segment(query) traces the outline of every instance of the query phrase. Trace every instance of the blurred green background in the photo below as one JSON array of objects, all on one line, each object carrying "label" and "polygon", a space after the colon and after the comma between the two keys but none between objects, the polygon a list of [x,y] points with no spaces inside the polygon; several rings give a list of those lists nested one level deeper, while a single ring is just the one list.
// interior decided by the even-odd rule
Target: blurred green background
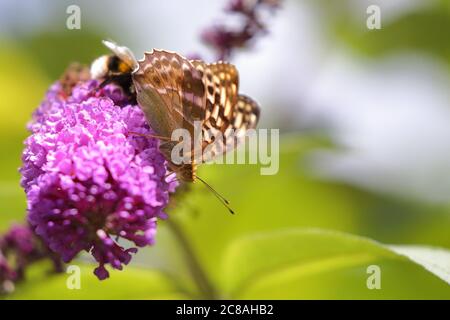
[{"label": "blurred green background", "polygon": [[[336,299],[450,299],[450,247],[450,68],[450,1],[329,1],[287,0],[276,15],[268,18],[271,32],[251,49],[237,55],[234,61],[240,71],[242,91],[258,100],[262,109],[261,127],[280,129],[280,169],[278,175],[262,176],[258,165],[206,166],[200,169],[201,175],[230,200],[237,214],[232,217],[202,185],[194,185],[169,211],[170,219],[181,229],[193,255],[214,289],[214,296],[205,296],[191,274],[184,246],[164,221],[160,223],[156,246],[142,250],[124,271],[113,272],[110,279],[100,282],[93,276],[89,258],[82,258],[76,263],[83,264],[82,290],[67,290],[65,283],[67,275],[48,275],[46,265],[38,265],[28,272],[27,281],[19,285],[11,298],[64,298],[159,299],[213,297],[217,298]],[[67,30],[65,24],[68,1],[35,1],[30,4],[1,0],[0,5],[0,86],[2,94],[0,101],[0,230],[4,232],[12,223],[24,221],[26,205],[17,170],[21,163],[20,156],[27,133],[25,126],[49,85],[57,79],[71,61],[88,63],[105,52],[100,40],[110,38],[130,47],[138,56],[154,47],[187,53],[198,52],[208,60],[212,55],[198,40],[199,31],[219,16],[225,2],[197,1],[136,1],[131,5],[117,1],[76,1],[81,8],[82,24],[81,30]],[[367,30],[365,23],[368,4],[378,4],[382,10],[382,30]],[[369,290],[366,285],[368,265],[378,265],[381,269],[381,290]],[[393,244],[406,248],[417,246],[418,264],[394,251]],[[425,270],[434,264],[440,269]]]}]

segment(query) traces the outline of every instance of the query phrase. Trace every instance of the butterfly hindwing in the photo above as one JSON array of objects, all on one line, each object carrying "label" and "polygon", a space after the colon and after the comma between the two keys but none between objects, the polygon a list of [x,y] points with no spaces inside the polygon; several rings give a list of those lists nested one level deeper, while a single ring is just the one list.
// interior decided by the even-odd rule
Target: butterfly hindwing
[{"label": "butterfly hindwing", "polygon": [[[224,154],[233,150],[245,139],[245,135],[249,129],[255,129],[259,119],[260,109],[256,102],[244,95],[239,95],[231,116],[228,127],[222,131],[204,124],[204,141],[209,142],[209,144],[204,146],[203,161],[208,162]],[[221,140],[217,139],[221,136]]]},{"label": "butterfly hindwing", "polygon": [[199,60],[191,61],[195,67],[203,73],[203,81],[206,93],[205,116],[203,120],[205,124],[224,131],[228,126],[232,114],[232,110],[237,101],[238,95],[238,72],[234,65],[224,62],[220,62],[209,64]]},{"label": "butterfly hindwing", "polygon": [[203,161],[207,162],[235,148],[241,141],[246,130],[247,129],[255,128],[259,117],[259,108],[255,102],[248,97],[238,94],[239,86],[239,78],[237,69],[234,65],[224,62],[219,62],[208,64],[200,60],[195,60],[191,61],[195,67],[203,72],[203,80],[205,84],[206,94],[206,109],[205,118],[203,124]]}]

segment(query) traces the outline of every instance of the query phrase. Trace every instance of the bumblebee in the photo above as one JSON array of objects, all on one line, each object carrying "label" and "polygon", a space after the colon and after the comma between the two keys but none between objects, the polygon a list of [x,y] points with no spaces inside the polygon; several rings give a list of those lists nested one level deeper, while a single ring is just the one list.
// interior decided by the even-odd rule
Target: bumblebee
[{"label": "bumblebee", "polygon": [[128,96],[135,97],[135,91],[132,79],[132,74],[138,67],[137,61],[130,49],[123,46],[118,46],[115,42],[103,40],[103,43],[107,48],[111,50],[113,54],[109,55],[105,55],[98,58],[92,63],[90,70],[91,78],[102,81],[99,87],[103,87],[110,83],[114,83],[120,86]]}]

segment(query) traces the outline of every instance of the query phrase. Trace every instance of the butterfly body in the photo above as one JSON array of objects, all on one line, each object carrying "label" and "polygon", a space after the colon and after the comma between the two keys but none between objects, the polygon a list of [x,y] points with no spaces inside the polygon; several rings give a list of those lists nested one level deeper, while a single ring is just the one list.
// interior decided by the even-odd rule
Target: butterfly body
[{"label": "butterfly body", "polygon": [[[197,164],[195,159],[191,159],[190,163],[175,164],[173,161],[168,160],[168,166],[170,170],[176,174],[178,179],[185,182],[195,182],[196,180]],[[162,141],[159,146],[159,149],[166,159],[171,159],[171,154],[172,150],[177,142],[166,142]]]},{"label": "butterfly body", "polygon": [[[112,50],[116,57],[126,64],[125,72],[113,74],[117,76],[121,74],[131,77],[138,104],[142,109],[151,128],[157,135],[166,139],[161,141],[160,150],[167,160],[170,170],[176,173],[178,178],[183,181],[193,182],[197,179],[196,170],[201,161],[194,157],[193,145],[191,149],[189,163],[175,164],[170,157],[174,146],[179,142],[170,140],[173,131],[177,129],[186,129],[194,141],[195,124],[200,122],[202,138],[201,149],[203,150],[214,143],[219,135],[223,141],[222,146],[215,149],[211,154],[215,156],[222,154],[234,148],[235,144],[229,144],[230,140],[239,139],[246,130],[255,128],[259,118],[259,108],[253,100],[238,93],[239,82],[237,69],[231,64],[224,62],[218,62],[210,64],[200,60],[189,60],[176,53],[162,50],[155,50],[145,53],[143,59],[138,61],[128,48],[118,46],[111,42],[105,42],[106,46]],[[241,136],[235,136],[231,134],[236,129],[240,130]]]}]

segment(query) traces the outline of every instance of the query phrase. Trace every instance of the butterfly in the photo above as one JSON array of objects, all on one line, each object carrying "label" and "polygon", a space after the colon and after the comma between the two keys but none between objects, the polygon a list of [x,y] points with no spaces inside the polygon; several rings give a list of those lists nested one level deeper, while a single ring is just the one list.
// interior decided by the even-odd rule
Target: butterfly
[{"label": "butterfly", "polygon": [[[209,155],[218,156],[227,152],[234,148],[245,135],[246,130],[256,128],[260,114],[260,109],[257,103],[248,97],[239,93],[239,75],[235,66],[226,62],[207,63],[201,60],[190,60],[176,53],[163,50],[154,50],[150,52],[145,52],[143,59],[138,61],[128,48],[120,46],[110,41],[104,41],[105,45],[109,48],[120,61],[113,66],[122,65],[122,71],[117,69],[98,68],[105,63],[95,62],[90,70],[94,78],[109,75],[110,79],[117,77],[131,77],[137,101],[156,137],[160,138],[161,142],[159,148],[166,159],[170,170],[176,173],[178,179],[187,182],[201,181],[217,196],[227,205],[228,201],[221,196],[203,180],[197,176],[196,171],[199,164],[193,156],[189,163],[175,164],[170,157],[174,146],[179,142],[170,140],[173,131],[177,129],[185,129],[193,136],[195,122],[201,123],[202,138],[201,149],[205,150],[214,143],[218,146]],[[219,145],[215,140],[219,134],[224,139]],[[231,140],[239,140],[233,144]],[[237,130],[238,135],[234,134]]]}]

